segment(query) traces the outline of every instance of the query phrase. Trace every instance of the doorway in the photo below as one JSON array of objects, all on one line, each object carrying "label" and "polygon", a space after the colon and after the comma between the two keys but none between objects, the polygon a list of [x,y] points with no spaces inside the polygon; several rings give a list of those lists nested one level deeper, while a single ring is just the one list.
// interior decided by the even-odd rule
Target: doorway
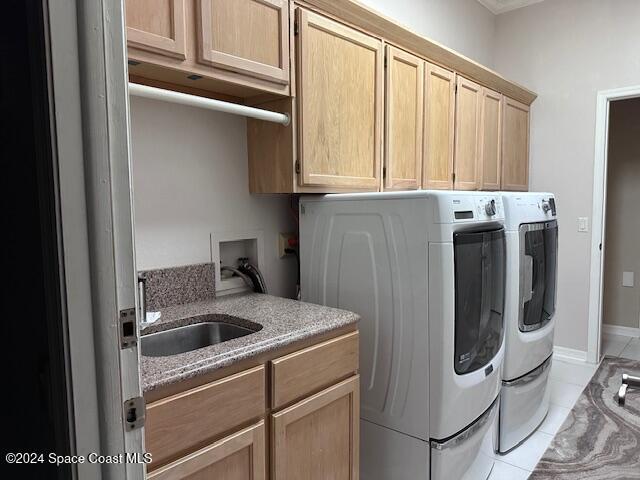
[{"label": "doorway", "polygon": [[637,247],[640,241],[640,143],[640,87],[599,92],[596,128],[596,148],[594,178],[592,252],[588,361],[596,364],[604,354],[640,359],[640,262]]},{"label": "doorway", "polygon": [[640,148],[640,97],[614,101],[610,103],[609,123],[606,198],[604,243],[606,251],[603,272],[602,328],[601,354],[608,355],[639,358],[640,347],[635,347],[640,338],[640,288],[638,284],[640,272],[640,256],[637,249],[640,244]]}]

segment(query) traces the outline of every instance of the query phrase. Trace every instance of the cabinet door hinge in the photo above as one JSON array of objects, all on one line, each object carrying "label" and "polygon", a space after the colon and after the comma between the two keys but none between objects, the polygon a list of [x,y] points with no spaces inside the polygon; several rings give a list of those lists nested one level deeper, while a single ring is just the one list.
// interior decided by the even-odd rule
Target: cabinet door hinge
[{"label": "cabinet door hinge", "polygon": [[386,55],[385,54],[384,61],[384,68],[386,69],[388,65],[388,59]]},{"label": "cabinet door hinge", "polygon": [[299,33],[299,26],[297,18],[295,21],[294,19],[294,36],[297,36]]},{"label": "cabinet door hinge", "polygon": [[126,431],[131,431],[143,427],[145,423],[145,414],[146,410],[145,401],[143,397],[140,396],[129,399],[124,402],[123,409],[124,418],[126,427]]},{"label": "cabinet door hinge", "polygon": [[452,174],[452,181],[455,185],[456,176],[454,171]]},{"label": "cabinet door hinge", "polygon": [[382,174],[383,179],[386,179],[387,171],[386,167],[383,167]]},{"label": "cabinet door hinge", "polygon": [[300,168],[300,164],[299,160],[296,160],[295,163],[295,172],[296,174],[300,174],[301,169]]}]

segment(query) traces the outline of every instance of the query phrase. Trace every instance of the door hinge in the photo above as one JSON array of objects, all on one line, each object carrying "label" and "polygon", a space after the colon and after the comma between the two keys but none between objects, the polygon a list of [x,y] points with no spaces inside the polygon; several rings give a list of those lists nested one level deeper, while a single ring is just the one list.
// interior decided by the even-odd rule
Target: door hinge
[{"label": "door hinge", "polygon": [[300,174],[301,168],[300,169],[300,164],[299,160],[296,160],[295,163],[295,172],[296,174]]},{"label": "door hinge", "polygon": [[454,86],[454,93],[457,94],[458,90],[458,86],[457,82]]},{"label": "door hinge", "polygon": [[388,59],[386,55],[385,54],[384,61],[384,68],[387,68],[388,64]]},{"label": "door hinge", "polygon": [[453,172],[452,175],[452,182],[455,183],[456,177],[455,172]]},{"label": "door hinge", "polygon": [[383,167],[382,174],[383,179],[386,179],[387,170],[386,167]]},{"label": "door hinge", "polygon": [[120,310],[119,316],[120,332],[120,339],[121,349],[128,348],[137,345],[138,337],[137,333],[136,314],[135,308]]},{"label": "door hinge", "polygon": [[143,427],[145,423],[145,417],[146,407],[144,398],[140,396],[126,400],[124,403],[123,410],[126,431],[131,431]]},{"label": "door hinge", "polygon": [[296,20],[294,20],[294,36],[297,36],[299,33],[299,28],[298,21]]}]

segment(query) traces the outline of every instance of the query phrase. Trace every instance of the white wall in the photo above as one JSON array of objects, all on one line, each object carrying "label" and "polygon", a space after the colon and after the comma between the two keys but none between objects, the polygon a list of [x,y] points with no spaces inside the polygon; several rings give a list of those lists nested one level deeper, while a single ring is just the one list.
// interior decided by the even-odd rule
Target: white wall
[{"label": "white wall", "polygon": [[[635,328],[640,328],[640,254],[638,250],[640,246],[640,160],[640,98],[613,102],[610,109],[609,145],[607,173],[607,198],[603,316],[603,323]],[[624,271],[635,272],[635,285],[631,287],[622,286],[622,276]]]},{"label": "white wall", "polygon": [[556,345],[587,351],[587,330],[591,233],[577,233],[577,216],[591,217],[594,150],[596,91],[640,84],[640,0],[548,0],[534,5],[497,16],[496,27],[495,70],[537,92],[539,96],[532,106],[530,180],[531,190],[552,191],[557,195],[560,231],[559,274]]},{"label": "white wall", "polygon": [[138,270],[176,266],[211,261],[209,235],[213,232],[242,232],[260,230],[264,232],[265,269],[264,274],[270,293],[290,297],[295,294],[296,264],[293,258],[280,259],[277,255],[278,232],[296,231],[289,210],[290,196],[251,196],[248,191],[248,169],[245,118],[140,98],[132,98],[131,106],[132,160],[134,192],[135,235]]},{"label": "white wall", "polygon": [[494,61],[493,57],[495,26],[495,16],[476,0],[362,0],[363,3],[405,25],[415,32],[434,40],[492,69]]}]

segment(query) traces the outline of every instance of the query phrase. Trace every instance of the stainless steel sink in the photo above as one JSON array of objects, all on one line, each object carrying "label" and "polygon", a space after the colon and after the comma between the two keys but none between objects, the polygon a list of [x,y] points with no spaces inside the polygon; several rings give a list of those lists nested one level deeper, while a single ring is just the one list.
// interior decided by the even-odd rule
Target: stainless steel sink
[{"label": "stainless steel sink", "polygon": [[166,356],[183,353],[248,335],[257,331],[262,327],[256,324],[256,330],[229,323],[217,321],[206,321],[141,336],[141,351],[142,355],[153,357]]}]

